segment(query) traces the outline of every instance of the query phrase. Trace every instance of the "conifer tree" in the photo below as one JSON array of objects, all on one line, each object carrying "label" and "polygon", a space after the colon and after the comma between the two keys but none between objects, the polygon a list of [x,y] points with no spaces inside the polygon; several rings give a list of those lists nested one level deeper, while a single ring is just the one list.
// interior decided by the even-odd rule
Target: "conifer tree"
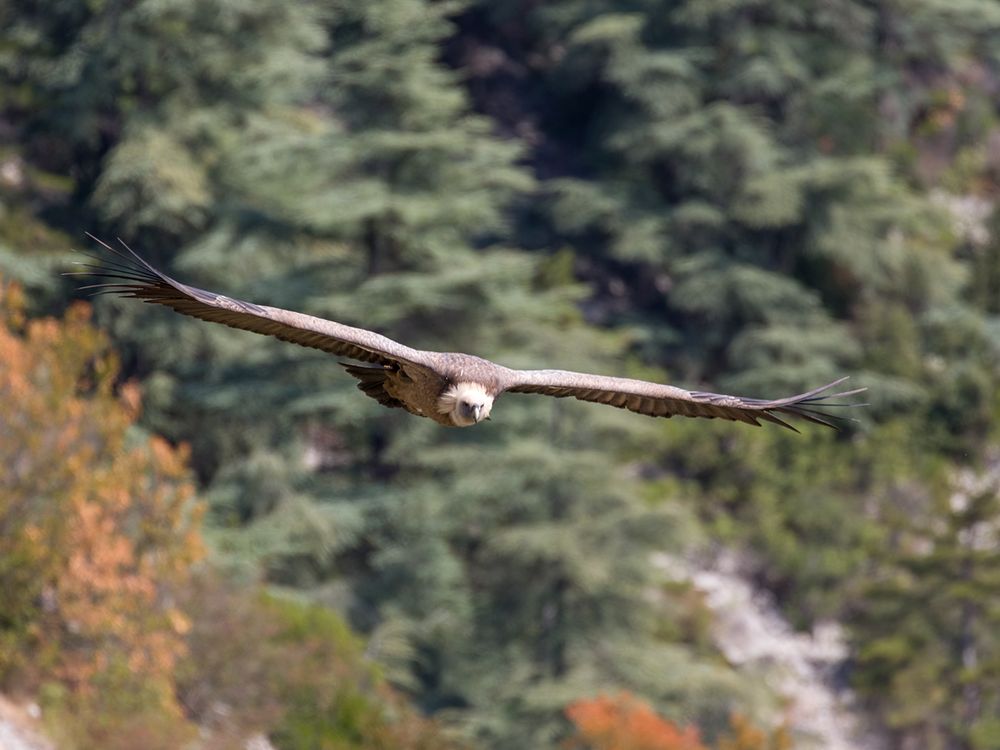
[{"label": "conifer tree", "polygon": [[[655,611],[649,604],[649,552],[677,543],[667,511],[648,508],[614,463],[631,440],[629,415],[591,416],[588,410],[529,398],[504,400],[501,419],[476,431],[450,431],[364,400],[327,356],[119,302],[109,303],[102,314],[147,385],[147,426],[191,443],[194,466],[207,487],[216,556],[350,612],[396,678],[428,712],[443,709],[489,747],[542,746],[556,741],[566,729],[562,708],[613,683],[721,726],[732,702],[753,706],[759,697],[727,669],[699,663],[683,646],[655,640]],[[471,350],[518,366],[547,364],[628,374],[613,358],[623,341],[585,327],[575,307],[581,291],[557,259],[549,264],[505,244],[510,202],[532,188],[515,143],[492,136],[490,121],[471,113],[458,76],[437,60],[454,6],[417,0],[344,0],[288,6],[265,1],[251,6],[184,2],[155,10],[65,7],[77,16],[76,33],[58,37],[59,59],[69,61],[82,50],[103,64],[72,71],[71,85],[50,91],[58,107],[79,107],[72,130],[54,115],[44,126],[79,145],[93,174],[78,187],[113,230],[179,278],[245,298],[371,326],[419,347]],[[96,101],[106,103],[107,141],[94,143]],[[638,676],[639,661],[659,663],[656,675]]]},{"label": "conifer tree", "polygon": [[[850,368],[877,391],[880,417],[904,407],[944,408],[926,370],[886,371],[890,358],[870,346],[906,347],[915,323],[919,349],[936,353],[941,341],[922,329],[952,303],[965,269],[939,251],[948,244],[946,223],[899,177],[900,153],[936,94],[930,82],[914,82],[897,121],[885,114],[902,81],[914,79],[915,38],[933,37],[925,62],[962,97],[975,88],[961,72],[972,55],[995,55],[992,5],[972,0],[961,18],[928,1],[906,9],[844,0],[836,3],[595,3],[567,0],[539,5],[512,0],[477,4],[462,20],[470,41],[456,60],[474,68],[472,90],[484,98],[520,98],[525,106],[512,108],[510,128],[535,132],[531,162],[546,179],[524,220],[534,242],[548,248],[570,245],[578,253],[577,271],[592,284],[591,319],[639,329],[635,350],[645,359],[667,368],[674,379],[742,392],[783,392]],[[984,133],[991,119],[970,107],[956,133]],[[489,54],[532,59],[532,67],[484,63]],[[887,317],[911,319],[911,326],[881,324]],[[987,405],[981,395],[972,410]]]},{"label": "conifer tree", "polygon": [[890,733],[893,748],[912,745],[989,748],[1000,738],[1000,727],[996,719],[1000,706],[1000,662],[996,634],[1000,625],[998,555],[995,547],[996,521],[1000,495],[996,481],[987,476],[964,488],[944,488],[923,498],[934,506],[935,513],[912,513],[898,523],[892,552],[864,590],[851,622],[859,653],[855,681]]},{"label": "conifer tree", "polygon": [[[915,514],[934,551],[931,562],[897,542],[901,503],[983,449],[996,420],[995,244],[958,248],[949,221],[924,200],[927,187],[990,191],[987,139],[996,122],[990,89],[999,14],[988,0],[885,2],[518,0],[383,0],[107,2],[13,0],[0,6],[0,263],[31,285],[34,310],[54,304],[43,266],[5,251],[65,244],[57,232],[119,234],[176,277],[229,294],[370,326],[417,346],[472,351],[514,366],[563,366],[767,396],[852,370],[871,389],[876,429],[839,440],[799,439],[700,423],[652,422],[583,405],[512,396],[499,403],[494,423],[453,432],[365,400],[327,356],[121,301],[99,304],[98,317],[123,349],[125,372],[144,381],[144,427],[192,446],[192,462],[208,498],[215,560],[347,611],[395,682],[488,747],[545,747],[567,735],[564,706],[608,691],[629,690],[663,715],[693,720],[714,740],[733,708],[749,713],[767,698],[714,658],[666,635],[656,620],[672,616],[648,571],[650,550],[680,547],[695,525],[680,503],[687,498],[713,536],[756,550],[754,571],[801,624],[851,609],[877,551],[886,589],[865,593],[857,636],[863,689],[887,680],[893,687],[872,705],[901,735],[991,746],[989,609],[969,607],[965,585],[992,597],[985,561],[959,587],[943,586],[944,571],[960,570],[970,526],[932,502]],[[940,665],[957,652],[955,632],[974,644],[978,667],[957,673]],[[914,624],[895,642],[885,633],[879,601]],[[917,597],[934,595],[955,605],[948,613],[912,615]],[[910,653],[917,642],[933,658],[918,666]]]}]

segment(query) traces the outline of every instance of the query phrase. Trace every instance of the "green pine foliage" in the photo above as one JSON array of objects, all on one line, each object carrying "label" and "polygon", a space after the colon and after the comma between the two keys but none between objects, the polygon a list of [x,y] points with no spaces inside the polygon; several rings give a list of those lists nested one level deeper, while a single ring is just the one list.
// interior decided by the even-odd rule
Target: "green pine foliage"
[{"label": "green pine foliage", "polygon": [[1000,614],[996,601],[1000,587],[995,539],[999,491],[995,479],[966,477],[966,487],[946,487],[940,492],[911,492],[910,502],[931,505],[896,521],[889,549],[867,582],[851,622],[858,653],[856,683],[876,708],[877,714],[900,743],[914,742],[927,747],[940,746],[984,748],[997,746],[998,728],[1000,662],[996,636]]},{"label": "green pine foliage", "polygon": [[[988,0],[879,1],[339,0],[143,0],[132,3],[12,0],[0,6],[0,270],[26,285],[32,313],[56,309],[77,292],[51,274],[85,230],[125,239],[175,276],[208,289],[377,329],[417,347],[475,352],[515,367],[557,366],[763,396],[785,394],[851,372],[872,403],[843,434],[792,434],[687,420],[654,421],[592,405],[510,394],[476,430],[447,430],[363,398],[330,356],[109,298],[96,311],[144,392],[144,428],[189,445],[207,505],[214,565],[237,580],[264,582],[337,611],[367,640],[366,654],[415,705],[480,747],[558,747],[568,731],[564,706],[624,689],[712,741],[735,711],[766,719],[776,696],[726,664],[709,642],[703,605],[662,587],[650,555],[721,544],[743,548],[753,579],[768,587],[797,625],[837,616],[851,621],[858,687],[894,744],[996,745],[995,591],[989,550],[969,545],[994,512],[995,487],[959,510],[944,502],[957,470],[982,464],[996,438],[1000,268],[994,216],[988,242],[965,238],[931,191],[991,196],[1000,182],[995,143],[999,13]],[[283,724],[271,734],[276,747],[386,746],[381,709],[365,690],[325,682],[303,665],[302,681],[282,686]],[[289,612],[261,616],[260,638],[310,641]],[[340,643],[329,622],[309,608],[319,643]],[[211,689],[237,690],[241,677]]]},{"label": "green pine foliage", "polygon": [[[680,550],[689,521],[679,509],[650,507],[622,465],[625,451],[597,449],[587,436],[613,442],[629,430],[627,415],[597,417],[542,399],[509,397],[499,407],[509,429],[451,432],[364,401],[325,356],[111,300],[103,315],[146,382],[149,427],[192,444],[194,466],[206,485],[218,564],[303,590],[347,613],[380,647],[389,673],[427,712],[441,712],[489,747],[519,747],[555,743],[566,729],[561,707],[613,684],[645,694],[663,706],[695,714],[709,728],[724,728],[732,703],[757,708],[767,700],[724,667],[701,663],[684,645],[661,641],[647,590],[652,584],[649,554],[665,547]],[[235,14],[249,34],[259,27],[262,59],[282,62],[254,73],[260,85],[221,94],[211,75],[226,54],[237,69],[247,51],[217,25],[233,20],[226,14],[204,17],[195,3],[168,8],[177,35],[190,28],[196,39],[216,36],[224,45],[190,42],[187,66],[205,74],[117,111],[118,138],[92,157],[98,171],[87,198],[98,215],[172,272],[207,288],[370,326],[419,346],[476,351],[516,365],[538,365],[553,356],[569,367],[622,371],[613,361],[625,340],[586,327],[575,305],[586,291],[564,270],[512,247],[509,205],[535,185],[517,162],[523,147],[492,135],[489,120],[471,113],[458,76],[436,60],[453,7],[402,0],[388,3],[347,2],[280,10],[265,3]],[[120,106],[129,82],[104,70],[92,82]],[[169,74],[142,58],[128,75],[157,80]],[[663,676],[632,672],[644,655],[663,661]],[[292,747],[309,740],[294,723],[275,740]],[[100,30],[109,22],[98,12],[92,22]],[[281,70],[294,85],[278,85]]]}]

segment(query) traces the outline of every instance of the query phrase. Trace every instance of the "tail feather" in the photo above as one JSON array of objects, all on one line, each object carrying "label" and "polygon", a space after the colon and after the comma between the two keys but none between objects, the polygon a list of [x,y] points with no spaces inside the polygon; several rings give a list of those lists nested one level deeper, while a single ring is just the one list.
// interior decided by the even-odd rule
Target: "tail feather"
[{"label": "tail feather", "polygon": [[367,366],[350,363],[339,362],[350,375],[358,379],[357,387],[366,395],[374,399],[384,406],[391,408],[405,408],[404,404],[386,391],[385,386],[389,371],[386,367],[378,366]]}]

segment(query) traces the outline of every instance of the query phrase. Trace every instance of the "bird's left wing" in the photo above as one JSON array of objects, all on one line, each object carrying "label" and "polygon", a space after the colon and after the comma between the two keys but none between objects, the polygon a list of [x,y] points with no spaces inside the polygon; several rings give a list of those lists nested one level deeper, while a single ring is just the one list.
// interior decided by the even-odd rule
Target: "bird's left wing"
[{"label": "bird's left wing", "polygon": [[110,280],[87,287],[164,305],[186,315],[262,334],[345,357],[392,367],[403,364],[431,368],[433,353],[410,348],[375,332],[288,310],[243,301],[181,283],[159,271],[122,243],[124,250],[116,250],[95,237],[88,235],[112,254],[113,259],[97,258],[97,264],[80,264],[86,269],[81,274]]},{"label": "bird's left wing", "polygon": [[558,397],[573,397],[580,400],[605,404],[656,417],[680,416],[725,419],[757,425],[766,420],[797,432],[785,419],[794,418],[835,428],[842,417],[825,413],[816,407],[843,406],[850,404],[833,403],[832,399],[842,398],[864,392],[863,388],[832,394],[827,392],[845,381],[846,377],[805,393],[777,400],[765,400],[703,392],[689,391],[673,386],[645,381],[558,370],[514,370],[505,391],[517,393],[535,393]]}]

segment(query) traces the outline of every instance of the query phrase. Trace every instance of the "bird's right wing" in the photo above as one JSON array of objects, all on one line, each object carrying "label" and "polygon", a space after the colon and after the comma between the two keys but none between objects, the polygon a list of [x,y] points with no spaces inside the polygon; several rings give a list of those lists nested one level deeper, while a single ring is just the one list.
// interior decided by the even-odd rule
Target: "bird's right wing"
[{"label": "bird's right wing", "polygon": [[558,397],[572,397],[581,400],[605,404],[656,417],[680,416],[725,419],[757,425],[763,420],[797,431],[785,418],[791,417],[834,428],[842,417],[819,411],[816,407],[844,406],[856,404],[832,403],[832,399],[855,395],[867,389],[862,388],[833,394],[825,394],[848,378],[842,378],[819,388],[791,397],[775,400],[764,400],[704,392],[688,391],[674,386],[638,380],[556,370],[515,370],[506,391],[517,393],[534,393]]},{"label": "bird's right wing", "polygon": [[410,348],[377,333],[305,314],[243,301],[183,284],[156,269],[123,243],[124,250],[116,250],[95,237],[88,235],[113,255],[115,259],[99,259],[97,264],[81,264],[86,270],[82,274],[111,280],[88,287],[167,306],[183,314],[236,328],[275,337],[279,339],[341,356],[385,366],[395,367],[403,364],[431,368],[433,353]]}]

